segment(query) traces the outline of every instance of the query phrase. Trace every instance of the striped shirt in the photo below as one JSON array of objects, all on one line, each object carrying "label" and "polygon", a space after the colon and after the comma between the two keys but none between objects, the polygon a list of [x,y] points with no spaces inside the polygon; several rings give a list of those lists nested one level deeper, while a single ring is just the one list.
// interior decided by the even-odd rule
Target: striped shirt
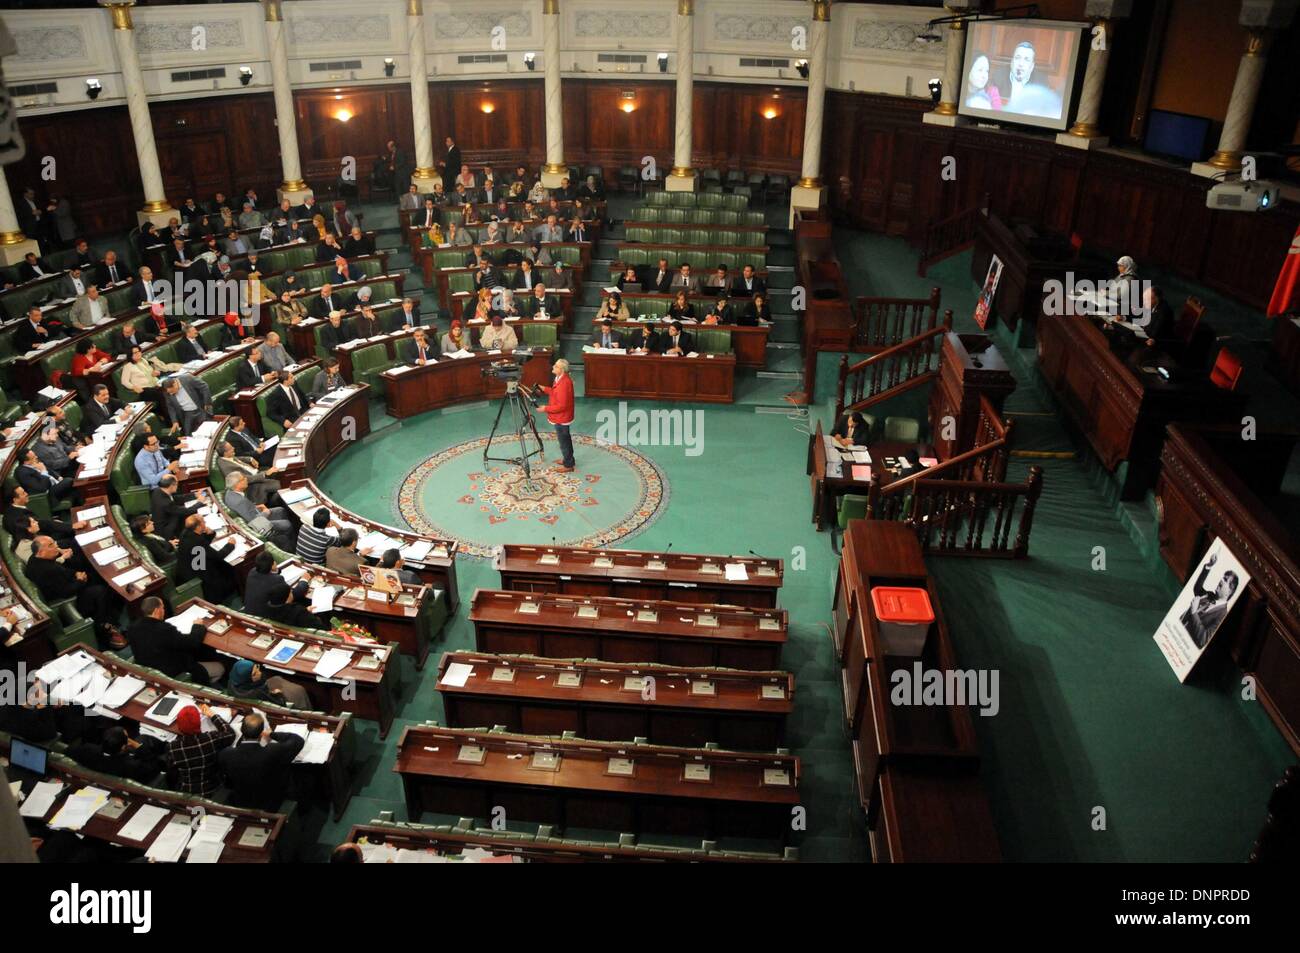
[{"label": "striped shirt", "polygon": [[311,562],[318,564],[323,564],[326,550],[336,543],[337,535],[332,529],[318,529],[313,525],[303,524],[299,529],[297,544],[297,555]]}]

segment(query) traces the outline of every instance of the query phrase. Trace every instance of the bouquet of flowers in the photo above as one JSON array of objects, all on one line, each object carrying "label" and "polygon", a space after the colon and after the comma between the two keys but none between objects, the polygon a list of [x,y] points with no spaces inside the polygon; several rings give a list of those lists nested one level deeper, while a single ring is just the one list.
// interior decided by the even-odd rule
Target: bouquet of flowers
[{"label": "bouquet of flowers", "polygon": [[373,636],[365,629],[355,623],[347,622],[337,617],[332,617],[330,621],[331,625],[331,633],[341,639],[346,643],[355,644],[359,643],[372,644],[376,642]]}]

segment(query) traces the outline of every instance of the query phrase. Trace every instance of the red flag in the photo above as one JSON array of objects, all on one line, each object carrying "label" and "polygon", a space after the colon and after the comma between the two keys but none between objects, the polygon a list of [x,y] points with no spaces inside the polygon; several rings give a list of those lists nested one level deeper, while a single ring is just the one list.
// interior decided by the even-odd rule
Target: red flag
[{"label": "red flag", "polygon": [[1271,318],[1285,313],[1300,311],[1300,227],[1294,236],[1280,272],[1266,314]]}]

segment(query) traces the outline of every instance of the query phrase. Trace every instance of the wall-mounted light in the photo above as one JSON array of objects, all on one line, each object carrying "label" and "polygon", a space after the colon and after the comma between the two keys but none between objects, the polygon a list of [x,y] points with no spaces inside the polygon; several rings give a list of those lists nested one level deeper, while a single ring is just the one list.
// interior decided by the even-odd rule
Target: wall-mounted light
[{"label": "wall-mounted light", "polygon": [[240,66],[239,71],[239,80],[242,86],[248,86],[253,76],[253,71],[251,67],[247,66]]},{"label": "wall-mounted light", "polygon": [[491,102],[485,101],[480,106],[481,111],[485,114],[492,114],[495,109],[495,105]]},{"label": "wall-mounted light", "polygon": [[810,72],[808,60],[804,59],[799,59],[795,64],[796,70],[803,79],[808,79]]},{"label": "wall-mounted light", "polygon": [[928,86],[932,99],[933,103],[937,105],[940,101],[942,89],[942,81],[937,77],[929,79]]},{"label": "wall-mounted light", "polygon": [[384,59],[384,72],[387,77],[391,77],[395,74],[396,64],[393,58],[389,57]]},{"label": "wall-mounted light", "polygon": [[354,115],[350,110],[344,107],[337,110],[334,114],[334,118],[338,121],[346,124]]},{"label": "wall-mounted light", "polygon": [[536,60],[535,52],[527,52],[524,56],[523,60],[526,67],[529,71],[535,70]]},{"label": "wall-mounted light", "polygon": [[86,93],[90,100],[96,100],[102,91],[102,86],[100,82],[97,78],[89,78],[85,81],[86,85]]},{"label": "wall-mounted light", "polygon": [[779,114],[778,110],[773,106],[769,106],[763,110],[762,114],[765,119],[770,120],[777,118]]},{"label": "wall-mounted light", "polygon": [[636,93],[632,90],[626,90],[621,92],[620,96],[621,100],[619,107],[623,112],[629,114],[635,111],[636,107]]},{"label": "wall-mounted light", "polygon": [[668,53],[660,52],[657,57],[658,66],[661,73],[666,73],[668,65]]}]

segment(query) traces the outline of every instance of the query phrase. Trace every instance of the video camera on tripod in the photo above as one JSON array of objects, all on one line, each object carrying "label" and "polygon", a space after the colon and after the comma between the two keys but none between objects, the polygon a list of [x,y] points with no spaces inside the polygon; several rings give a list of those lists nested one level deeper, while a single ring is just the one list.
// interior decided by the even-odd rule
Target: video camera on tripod
[{"label": "video camera on tripod", "polygon": [[[523,365],[535,355],[531,348],[519,348],[512,352],[511,358],[488,363],[480,368],[483,378],[499,380],[505,383],[505,392],[484,449],[484,463],[491,461],[511,463],[522,468],[527,481],[532,481],[530,459],[543,454],[542,442],[533,418],[532,407],[539,406],[539,399],[526,385],[522,385]],[[508,407],[510,423],[508,431],[519,444],[519,455],[499,457],[490,455],[507,412]]]},{"label": "video camera on tripod", "polygon": [[[519,348],[512,352],[511,358],[492,362],[484,365],[480,368],[482,377],[506,382],[507,395],[513,395],[517,392],[519,383],[523,374],[523,365],[533,358],[535,352],[530,348]],[[536,400],[525,388],[525,391],[536,406]]]}]

